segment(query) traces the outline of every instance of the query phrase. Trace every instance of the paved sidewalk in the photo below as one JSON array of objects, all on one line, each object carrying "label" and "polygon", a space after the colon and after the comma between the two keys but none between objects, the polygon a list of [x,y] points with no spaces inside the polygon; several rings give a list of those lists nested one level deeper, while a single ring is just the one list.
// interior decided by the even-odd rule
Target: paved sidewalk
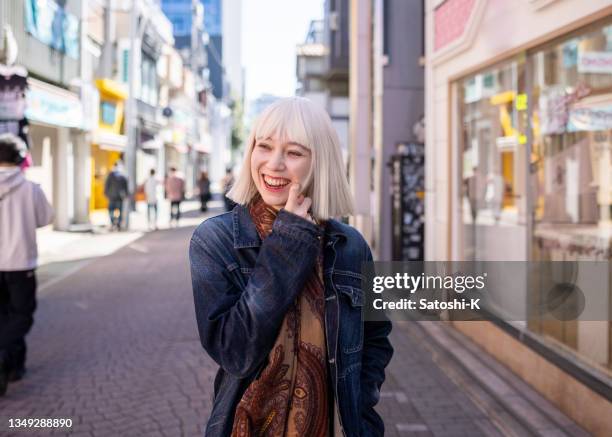
[{"label": "paved sidewalk", "polygon": [[387,370],[387,379],[383,386],[378,410],[385,420],[386,429],[385,436],[417,436],[455,437],[462,436],[589,436],[586,432],[515,375],[472,342],[442,322],[396,322],[390,338],[396,352]]},{"label": "paved sidewalk", "polygon": [[[40,286],[38,291],[43,291],[56,282],[80,269],[96,258],[109,255],[137,240],[150,231],[148,227],[146,205],[143,201],[136,204],[136,211],[130,213],[130,229],[122,232],[109,232],[110,221],[106,210],[94,211],[91,216],[91,223],[92,227],[90,232],[68,232],[56,231],[50,226],[37,230],[37,235],[39,258],[39,267],[37,273]],[[196,201],[184,201],[181,206],[182,215],[179,227],[192,227],[197,225],[207,216],[211,214],[217,214],[223,211],[223,203],[220,199],[208,202],[209,212],[200,214],[199,208],[200,204]],[[160,202],[158,216],[158,230],[169,229],[169,202]]]}]

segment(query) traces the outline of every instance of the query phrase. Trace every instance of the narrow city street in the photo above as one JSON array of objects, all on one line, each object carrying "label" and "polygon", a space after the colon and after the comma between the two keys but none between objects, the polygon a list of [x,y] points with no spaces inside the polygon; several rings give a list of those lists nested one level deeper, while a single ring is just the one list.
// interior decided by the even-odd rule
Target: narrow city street
[{"label": "narrow city street", "polygon": [[[200,436],[211,407],[211,388],[216,366],[203,352],[197,336],[188,262],[188,242],[194,228],[189,226],[148,233],[108,256],[43,266],[35,325],[29,336],[28,372],[24,380],[10,385],[6,396],[0,399],[0,435],[146,436]],[[436,324],[424,325],[397,323],[391,338],[396,353],[388,370],[378,410],[385,420],[387,436],[582,435],[581,430],[492,360],[488,361],[475,348]],[[73,420],[72,429],[8,429],[10,418],[64,418]]]}]

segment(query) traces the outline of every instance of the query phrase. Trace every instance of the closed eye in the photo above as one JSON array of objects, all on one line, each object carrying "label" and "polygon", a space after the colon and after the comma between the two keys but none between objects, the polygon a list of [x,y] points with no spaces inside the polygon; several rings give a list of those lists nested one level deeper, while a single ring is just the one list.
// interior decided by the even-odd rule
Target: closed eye
[{"label": "closed eye", "polygon": [[300,157],[304,155],[301,152],[297,151],[289,151],[288,154],[293,156]]},{"label": "closed eye", "polygon": [[262,148],[266,150],[270,150],[271,148],[268,144],[264,143],[259,143],[256,145],[260,148]]}]

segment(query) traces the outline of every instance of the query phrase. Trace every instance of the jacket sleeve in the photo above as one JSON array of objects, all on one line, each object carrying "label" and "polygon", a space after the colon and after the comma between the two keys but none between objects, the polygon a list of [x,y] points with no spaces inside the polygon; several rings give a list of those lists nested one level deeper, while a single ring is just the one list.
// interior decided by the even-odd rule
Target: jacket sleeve
[{"label": "jacket sleeve", "polygon": [[[382,321],[364,321],[364,342],[362,358],[361,379],[361,412],[362,418],[361,437],[378,436],[384,436],[384,423],[382,419],[374,409],[380,398],[380,389],[385,379],[385,369],[390,361],[393,354],[393,348],[388,338],[392,328],[390,320]],[[370,248],[366,246],[365,262],[369,262],[373,260]]]},{"label": "jacket sleeve", "polygon": [[243,379],[257,369],[267,356],[275,341],[284,316],[313,270],[319,248],[320,228],[294,214],[281,210],[278,214],[271,233],[262,243],[252,272],[244,290],[239,289],[230,276],[230,270],[239,266],[228,266],[223,262],[220,251],[228,251],[227,241],[221,241],[219,228],[203,226],[193,234],[190,245],[190,262],[197,323],[202,345],[212,359],[228,373]]},{"label": "jacket sleeve", "polygon": [[109,174],[106,178],[104,185],[104,193],[105,197],[109,197],[110,184],[112,183],[111,181],[111,177],[113,177]]},{"label": "jacket sleeve", "polygon": [[127,177],[122,177],[121,180],[121,196],[122,198],[126,197],[130,195],[129,188],[129,186]]},{"label": "jacket sleeve", "polygon": [[45,226],[51,223],[54,216],[53,209],[47,200],[45,195],[40,186],[36,185],[34,186],[35,212],[36,227],[40,227]]}]

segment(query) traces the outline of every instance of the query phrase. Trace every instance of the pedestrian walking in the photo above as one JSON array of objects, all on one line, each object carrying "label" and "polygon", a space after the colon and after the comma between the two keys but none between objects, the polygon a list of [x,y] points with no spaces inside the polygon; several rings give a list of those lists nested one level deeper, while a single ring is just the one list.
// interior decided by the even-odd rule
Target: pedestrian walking
[{"label": "pedestrian walking", "polygon": [[160,182],[157,178],[155,169],[151,169],[149,176],[146,180],[143,185],[144,192],[147,204],[147,216],[149,229],[156,230],[158,229],[157,223],[158,213],[158,199],[159,191],[161,186]]},{"label": "pedestrian walking", "polygon": [[200,209],[202,213],[207,211],[207,202],[211,199],[210,186],[210,181],[208,177],[208,173],[205,171],[201,171],[198,181],[199,198],[200,198],[201,205]]},{"label": "pedestrian walking", "polygon": [[123,203],[128,195],[128,181],[126,176],[124,175],[122,166],[120,161],[117,161],[114,165],[105,182],[104,193],[108,200],[108,205],[110,220],[110,229],[120,231],[121,229],[123,217]]},{"label": "pedestrian walking", "polygon": [[374,410],[393,350],[388,339],[391,328],[390,321],[364,322],[361,262],[372,261],[370,248],[358,231],[334,218],[351,214],[353,205],[344,169],[338,137],[326,112],[305,98],[287,98],[271,104],[255,122],[249,139],[241,172],[228,196],[238,204],[231,213],[209,218],[195,230],[190,243],[190,264],[198,329],[203,347],[220,368],[215,379],[213,408],[205,432],[206,436],[266,435],[271,436],[383,436],[384,422]]},{"label": "pedestrian walking", "polygon": [[171,167],[170,172],[166,180],[165,185],[166,194],[171,204],[170,213],[170,225],[174,224],[178,226],[181,214],[180,209],[180,205],[185,196],[185,182],[183,177],[179,173],[175,167]]},{"label": "pedestrian walking", "polygon": [[232,169],[230,168],[226,168],[226,173],[221,182],[224,198],[224,202],[226,211],[230,211],[237,205],[228,195],[228,194],[232,187],[235,181]]},{"label": "pedestrian walking", "polygon": [[1,134],[0,139],[0,396],[5,394],[8,382],[13,382],[21,379],[25,373],[26,349],[25,337],[33,325],[33,317],[36,307],[36,281],[37,255],[36,228],[50,224],[53,217],[53,211],[40,187],[36,184],[26,179],[20,167],[27,153],[26,145],[20,138],[12,134]]}]

